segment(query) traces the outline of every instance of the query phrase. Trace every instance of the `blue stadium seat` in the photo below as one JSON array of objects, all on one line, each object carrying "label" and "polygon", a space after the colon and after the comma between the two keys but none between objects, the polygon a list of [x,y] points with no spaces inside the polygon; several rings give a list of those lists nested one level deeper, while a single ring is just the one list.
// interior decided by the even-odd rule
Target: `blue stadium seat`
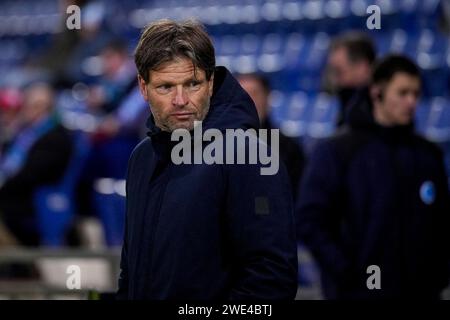
[{"label": "blue stadium seat", "polygon": [[311,113],[311,103],[310,98],[306,92],[301,91],[297,91],[292,93],[286,100],[285,110],[280,122],[280,128],[282,132],[289,136],[296,137],[303,136],[306,132],[307,125],[310,119]]},{"label": "blue stadium seat", "polygon": [[271,107],[270,111],[270,115],[269,115],[274,124],[278,127],[282,120],[286,117],[285,113],[286,113],[287,108],[285,108],[288,95],[288,94],[278,90],[272,90],[270,97],[270,105]]},{"label": "blue stadium seat", "polygon": [[325,94],[318,94],[313,100],[312,105],[313,111],[307,127],[307,136],[317,139],[322,138],[329,136],[334,132],[335,128],[336,118],[338,113],[339,105],[337,98],[329,96]]},{"label": "blue stadium seat", "polygon": [[117,246],[121,246],[123,241],[123,233],[124,229],[126,204],[125,191],[125,180],[118,180],[110,178],[102,178],[95,181],[93,200],[96,211],[102,223],[105,236],[106,244],[111,247]]},{"label": "blue stadium seat", "polygon": [[286,40],[284,48],[284,52],[285,70],[290,71],[297,71],[300,61],[301,57],[303,57],[307,43],[306,37],[302,33],[296,32],[292,32],[294,33],[290,33],[286,36]]},{"label": "blue stadium seat", "polygon": [[430,109],[429,113],[425,127],[425,135],[434,142],[441,143],[445,142],[450,141],[450,105],[449,100],[442,97],[433,97],[430,103]]},{"label": "blue stadium seat", "polygon": [[430,100],[425,98],[420,100],[416,110],[415,119],[415,130],[419,133],[423,135],[425,134],[426,126],[428,117],[430,110]]}]

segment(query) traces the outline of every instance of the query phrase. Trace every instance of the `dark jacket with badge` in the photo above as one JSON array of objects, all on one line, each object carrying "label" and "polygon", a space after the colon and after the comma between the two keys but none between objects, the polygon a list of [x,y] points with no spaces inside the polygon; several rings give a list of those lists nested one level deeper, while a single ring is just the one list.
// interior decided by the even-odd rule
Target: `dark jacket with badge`
[{"label": "dark jacket with badge", "polygon": [[[149,122],[149,136],[136,147],[129,161],[127,184],[127,212],[125,236],[122,253],[118,298],[129,299],[188,299],[192,300],[229,299],[294,299],[297,287],[297,263],[295,229],[289,181],[284,166],[274,175],[260,175],[260,164],[184,164],[176,165],[171,161],[170,152],[175,142],[171,142],[170,134],[157,128],[152,118]],[[203,130],[215,128],[220,130],[258,128],[259,124],[256,110],[250,98],[225,68],[219,67],[215,71],[214,90],[208,115],[203,122]]]},{"label": "dark jacket with badge", "polygon": [[[310,248],[321,269],[323,290],[326,298],[333,299],[409,298],[437,298],[440,292],[449,282],[450,222],[449,191],[441,152],[438,147],[416,134],[412,125],[388,128],[377,125],[372,118],[372,107],[366,95],[359,100],[360,105],[349,114],[349,125],[344,127],[334,136],[320,143],[313,153],[305,172],[300,191],[301,198],[296,211],[298,237]],[[382,289],[368,289],[378,283]],[[379,267],[379,273],[369,266]]]}]

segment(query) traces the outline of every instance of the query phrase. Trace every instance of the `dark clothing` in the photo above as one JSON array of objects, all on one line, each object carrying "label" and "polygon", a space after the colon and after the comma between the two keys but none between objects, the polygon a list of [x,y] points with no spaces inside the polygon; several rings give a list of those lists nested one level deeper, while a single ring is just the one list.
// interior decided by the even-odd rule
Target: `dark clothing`
[{"label": "dark clothing", "polygon": [[[338,134],[320,143],[313,153],[305,172],[300,191],[301,197],[296,211],[298,237],[309,247],[321,268],[323,289],[326,299],[338,299],[407,298],[436,298],[449,281],[450,212],[448,187],[441,152],[436,146],[415,134],[412,126],[385,128],[374,123],[371,104],[367,101],[349,114],[349,126],[343,127]],[[381,271],[381,290],[369,290],[365,284],[369,276],[367,269],[370,265],[378,265]]]},{"label": "dark clothing", "polygon": [[[296,140],[281,133],[280,130],[279,139],[279,152],[280,158],[283,162],[286,167],[289,177],[291,184],[291,190],[293,191],[294,203],[295,203],[297,196],[297,192],[301,178],[301,175],[305,165],[305,159],[303,151],[300,145]],[[269,119],[268,119],[262,123],[261,128],[268,129],[273,129],[275,128]],[[270,140],[268,140],[268,144],[270,145]]]},{"label": "dark clothing", "polygon": [[340,88],[337,93],[337,97],[339,101],[339,109],[336,122],[337,127],[340,127],[348,123],[348,119],[349,115],[352,111],[350,110],[354,107],[358,107],[362,101],[359,100],[365,93],[366,88]]},{"label": "dark clothing", "polygon": [[[175,142],[170,142],[170,133],[161,131],[150,117],[149,126],[149,136],[138,145],[130,158],[127,181],[127,211],[125,237],[122,254],[118,299],[293,299],[296,293],[297,275],[297,262],[295,231],[291,194],[285,168],[281,167],[277,174],[269,176],[260,175],[260,165],[173,164],[170,158],[170,151]],[[215,73],[213,94],[209,111],[203,123],[203,129],[216,128],[223,132],[226,128],[237,129],[259,128],[256,110],[250,98],[225,68],[218,67]]]},{"label": "dark clothing", "polygon": [[60,125],[57,126],[38,139],[31,148],[27,157],[24,165],[18,173],[6,181],[4,185],[0,188],[0,217],[11,231],[23,245],[36,246],[40,244],[38,229],[34,209],[33,195],[37,188],[57,182],[63,177],[71,156],[72,150],[72,142],[67,130]]}]

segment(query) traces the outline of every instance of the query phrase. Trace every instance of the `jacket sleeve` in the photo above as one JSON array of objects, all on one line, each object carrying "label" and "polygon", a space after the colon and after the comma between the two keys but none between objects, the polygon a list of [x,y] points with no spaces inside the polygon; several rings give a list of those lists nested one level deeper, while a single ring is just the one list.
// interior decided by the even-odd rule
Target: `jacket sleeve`
[{"label": "jacket sleeve", "polygon": [[338,233],[341,217],[339,211],[337,211],[343,177],[342,168],[339,164],[335,153],[329,143],[325,142],[321,142],[317,146],[308,162],[299,190],[299,199],[296,208],[297,238],[307,246],[320,266],[322,270],[326,271],[336,278],[345,280],[345,276],[349,274],[350,263],[342,250],[339,241]]},{"label": "jacket sleeve", "polygon": [[232,259],[236,264],[229,297],[230,300],[253,300],[257,299],[280,300],[295,299],[297,287],[297,255],[296,250],[295,227],[293,216],[292,198],[287,175],[283,165],[275,175],[261,175],[259,165],[227,165],[228,177],[226,212],[227,226]]}]

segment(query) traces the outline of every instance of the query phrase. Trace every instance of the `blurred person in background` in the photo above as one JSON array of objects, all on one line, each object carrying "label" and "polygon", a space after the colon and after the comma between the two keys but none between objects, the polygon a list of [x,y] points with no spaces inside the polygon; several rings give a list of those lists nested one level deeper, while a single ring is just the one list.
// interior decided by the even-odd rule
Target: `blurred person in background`
[{"label": "blurred person in background", "polygon": [[346,116],[348,112],[349,104],[356,104],[352,100],[359,91],[364,89],[369,83],[371,75],[371,69],[376,57],[376,50],[372,41],[365,33],[356,31],[350,31],[339,36],[334,39],[331,45],[328,59],[325,77],[325,85],[327,90],[337,95],[340,103],[340,109],[338,114],[337,123],[338,127],[346,122]]},{"label": "blurred person in background", "polygon": [[[134,147],[138,142],[139,128],[132,126],[121,126],[117,117],[117,110],[137,86],[135,66],[128,53],[126,45],[120,39],[116,39],[111,42],[100,53],[102,69],[102,74],[89,87],[89,94],[86,103],[86,110],[95,115],[101,117],[100,123],[92,135],[93,140],[96,146],[92,152],[94,156],[99,156],[103,153],[102,149],[109,149],[108,144],[115,143],[123,144],[124,154],[122,161],[119,160],[122,154],[115,155],[117,167],[121,168],[120,173],[114,172],[110,174],[111,176],[124,177],[128,156]],[[104,168],[105,159],[99,161]],[[110,154],[105,157],[109,158]]]},{"label": "blurred person in background", "polygon": [[18,129],[19,121],[18,121],[20,109],[22,105],[22,96],[20,90],[12,87],[0,89],[0,159],[2,154],[3,148],[13,137]]},{"label": "blurred person in background", "polygon": [[115,39],[106,45],[100,52],[101,69],[102,71],[101,76],[94,80],[90,86],[87,104],[88,109],[95,113],[103,114],[107,114],[116,109],[121,101],[137,84],[135,76],[136,70],[134,65],[128,53],[126,44],[119,39]]},{"label": "blurred person in background", "polygon": [[[241,74],[237,75],[237,80],[243,88],[250,96],[255,104],[259,119],[261,124],[261,128],[266,129],[276,129],[270,119],[270,97],[271,87],[268,79],[262,75],[254,73],[255,74]],[[285,163],[291,183],[294,199],[295,202],[297,195],[297,191],[305,161],[303,152],[301,146],[292,138],[285,136],[280,131],[279,142],[280,159]],[[268,137],[268,143],[270,146],[270,137]]]},{"label": "blurred person in background", "polygon": [[142,117],[148,106],[140,93],[138,84],[135,77],[136,72],[136,68],[128,53],[126,44],[120,40],[116,39],[107,45],[102,51],[101,56],[103,68],[103,75],[95,84],[91,86],[87,103],[88,109],[98,113],[102,111],[105,115],[94,134],[100,138],[110,138],[122,133],[140,133],[140,127],[146,123],[139,121]]},{"label": "blurred person in background", "polygon": [[115,110],[104,117],[100,123],[96,131],[96,135],[110,137],[117,135],[120,132],[135,132],[141,137],[145,137],[145,132],[141,129],[145,128],[145,121],[148,109],[148,105],[140,93],[139,87],[137,84],[120,102],[118,106]]},{"label": "blurred person in background", "polygon": [[136,68],[128,52],[126,44],[120,39],[114,39],[102,49],[99,56],[102,72],[100,76],[95,79],[88,89],[89,94],[85,102],[84,107],[88,113],[96,116],[100,120],[94,131],[90,133],[91,148],[77,187],[77,203],[80,207],[80,211],[90,215],[96,213],[92,202],[92,188],[98,178],[106,178],[125,179],[127,163],[132,150],[138,143],[141,136],[142,127],[146,126],[142,116],[147,109],[147,105],[140,94],[136,78]]},{"label": "blurred person in background", "polygon": [[223,163],[190,165],[186,164],[176,165],[170,157],[175,144],[171,137],[173,130],[184,128],[192,133],[195,121],[203,121],[202,128],[213,128],[217,130],[259,128],[259,120],[252,100],[225,67],[216,67],[214,48],[202,25],[190,21],[178,23],[168,20],[159,20],[146,27],[141,36],[135,55],[141,94],[150,105],[151,115],[148,121],[148,136],[135,149],[130,158],[127,176],[127,208],[125,234],[122,250],[118,299],[187,299],[202,300],[225,299],[239,300],[258,299],[294,299],[297,288],[297,257],[294,224],[292,213],[292,197],[284,164],[275,175],[260,175],[261,164],[227,165]]},{"label": "blurred person in background", "polygon": [[[314,151],[306,169],[301,187],[300,198],[296,213],[298,237],[309,247],[321,269],[323,293],[327,299],[345,299],[412,298],[438,299],[442,290],[449,284],[450,228],[450,215],[449,194],[442,153],[438,147],[415,133],[413,121],[421,87],[419,70],[415,64],[403,56],[387,56],[375,66],[367,101],[350,110],[348,122],[336,135],[320,143]],[[373,265],[379,267],[380,288],[370,289],[367,285],[369,276],[368,267]]]},{"label": "blurred person in background", "polygon": [[[22,105],[22,96],[20,90],[11,87],[9,88],[4,88],[0,90],[0,161],[8,143],[12,140],[18,129],[19,120],[18,119],[20,108]],[[17,240],[6,227],[0,218],[0,247],[13,246],[18,244]]]},{"label": "blurred person in background", "polygon": [[72,143],[68,132],[61,126],[58,118],[54,111],[54,91],[47,83],[35,83],[28,86],[24,92],[24,101],[16,120],[18,122],[15,135],[11,136],[9,141],[4,143],[0,159],[0,218],[6,227],[17,240],[19,244],[27,246],[39,246],[39,237],[34,209],[33,195],[38,187],[57,182],[62,178],[69,161],[72,150]]},{"label": "blurred person in background", "polygon": [[[42,51],[31,57],[27,65],[38,72],[41,78],[45,75],[49,79],[59,87],[70,87],[75,83],[81,81],[88,81],[97,74],[98,64],[98,56],[103,48],[115,38],[114,34],[105,23],[106,9],[104,3],[99,1],[81,0],[61,0],[59,3],[60,14],[62,18],[60,22],[60,31],[53,36],[51,43]],[[71,29],[67,28],[66,23],[68,16],[66,10],[71,5],[79,6],[81,15],[80,19],[81,29]]]}]

